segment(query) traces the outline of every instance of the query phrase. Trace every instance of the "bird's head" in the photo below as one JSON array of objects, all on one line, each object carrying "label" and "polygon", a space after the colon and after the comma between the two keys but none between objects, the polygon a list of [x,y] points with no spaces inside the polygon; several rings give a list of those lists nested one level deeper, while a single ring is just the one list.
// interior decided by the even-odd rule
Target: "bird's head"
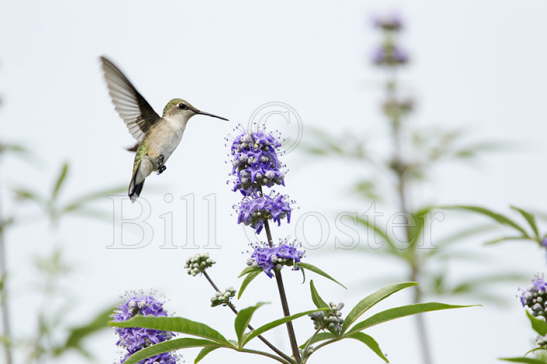
[{"label": "bird's head", "polygon": [[193,115],[203,115],[212,117],[228,121],[228,119],[216,115],[201,111],[193,106],[188,102],[180,98],[176,98],[169,101],[164,108],[163,113],[163,117],[170,117],[181,118],[186,120],[190,119]]}]

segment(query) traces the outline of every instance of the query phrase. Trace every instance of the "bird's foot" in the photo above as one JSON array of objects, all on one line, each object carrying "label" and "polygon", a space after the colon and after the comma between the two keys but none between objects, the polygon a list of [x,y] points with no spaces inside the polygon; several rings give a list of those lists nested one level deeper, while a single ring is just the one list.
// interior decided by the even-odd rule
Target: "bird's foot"
[{"label": "bird's foot", "polygon": [[164,164],[165,159],[163,154],[161,154],[157,157],[156,161],[157,167],[158,165],[157,171],[158,175],[162,173],[166,170],[166,166]]}]

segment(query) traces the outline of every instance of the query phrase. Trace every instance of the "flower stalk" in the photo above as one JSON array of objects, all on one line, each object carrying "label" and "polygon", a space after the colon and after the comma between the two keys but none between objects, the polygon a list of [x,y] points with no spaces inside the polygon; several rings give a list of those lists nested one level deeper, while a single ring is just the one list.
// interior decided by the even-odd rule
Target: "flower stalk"
[{"label": "flower stalk", "polygon": [[[412,100],[401,100],[398,94],[397,72],[400,67],[406,65],[409,61],[409,57],[405,50],[400,47],[397,41],[397,36],[403,28],[403,22],[399,14],[390,14],[375,18],[374,27],[383,32],[383,42],[373,55],[372,59],[373,63],[384,68],[387,73],[386,88],[386,98],[383,104],[383,110],[391,126],[392,153],[390,166],[396,180],[396,190],[399,213],[403,216],[404,236],[409,250],[409,281],[419,281],[421,272],[421,263],[416,252],[416,245],[412,243],[412,235],[409,218],[410,214],[408,198],[409,167],[403,157],[403,141],[402,118],[412,110]],[[426,326],[422,315],[416,315],[416,327],[424,364],[432,364],[432,358]],[[413,297],[413,304],[422,303],[422,293],[416,285]]]},{"label": "flower stalk", "polygon": [[[407,166],[402,156],[403,150],[401,116],[401,112],[386,113],[391,117],[392,135],[392,169],[396,177],[396,187],[398,199],[398,208],[403,218],[404,234],[412,257],[410,263],[409,281],[414,281],[419,282],[421,270],[421,265],[418,257],[416,253],[416,246],[409,246],[412,240],[410,228],[407,186],[408,184]],[[429,338],[423,315],[417,314],[415,318],[417,334],[424,364],[433,364]],[[397,80],[394,68],[387,83],[387,103],[397,103]],[[422,299],[422,293],[419,286],[414,287],[413,304],[421,303]]]},{"label": "flower stalk", "polygon": [[[281,273],[277,268],[274,272],[279,294],[282,306],[284,316],[287,317],[291,316],[285,289]],[[293,356],[298,364],[302,362],[302,361],[292,321],[288,321],[286,324]],[[268,245],[273,248],[273,240],[271,232],[267,219],[264,224],[265,231],[267,238]]]},{"label": "flower stalk", "polygon": [[0,302],[2,314],[2,332],[5,362],[7,364],[13,364],[13,356],[11,346],[11,330],[10,313],[9,296],[7,280],[8,275],[7,270],[7,252],[5,236],[5,226],[0,203],[0,278],[1,282],[0,291]]},{"label": "flower stalk", "polygon": [[[288,363],[293,363],[293,360],[265,338],[261,335],[256,336],[267,346],[273,351],[281,357]],[[217,285],[214,282],[210,276],[206,271],[202,271],[203,275],[213,288],[216,292],[220,293],[221,292]],[[227,307],[229,307],[232,312],[237,315],[239,312],[235,306],[231,302],[227,302]],[[246,326],[253,332],[254,328],[250,323]]]}]

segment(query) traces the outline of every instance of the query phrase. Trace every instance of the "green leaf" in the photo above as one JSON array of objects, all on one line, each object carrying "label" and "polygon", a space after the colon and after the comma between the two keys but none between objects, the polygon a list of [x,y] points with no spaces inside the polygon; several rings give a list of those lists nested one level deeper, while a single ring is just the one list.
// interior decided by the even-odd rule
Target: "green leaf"
[{"label": "green leaf", "polygon": [[254,313],[257,309],[267,303],[259,303],[254,306],[251,306],[241,310],[237,315],[234,322],[234,326],[238,340],[238,344],[241,346],[242,341],[245,329],[247,328]]},{"label": "green leaf", "polygon": [[346,336],[349,338],[355,339],[365,344],[366,345],[375,353],[388,364],[389,361],[385,356],[375,339],[368,335],[364,333],[360,332],[356,332]]},{"label": "green leaf", "polygon": [[451,305],[433,302],[423,303],[401,306],[382,311],[373,315],[365,320],[358,323],[350,329],[349,333],[357,332],[370,327],[389,321],[399,318],[426,312],[449,309],[464,308],[474,306]]},{"label": "green leaf", "polygon": [[430,207],[425,207],[411,214],[411,219],[408,226],[409,228],[409,243],[410,247],[414,248],[417,244],[421,236],[427,220],[427,215],[431,212],[432,208]]},{"label": "green leaf", "polygon": [[134,364],[140,361],[162,353],[174,351],[186,348],[199,347],[206,347],[210,345],[215,345],[215,343],[211,341],[207,340],[191,338],[179,338],[166,341],[150,346],[138,351],[125,360],[123,364]]},{"label": "green leaf", "polygon": [[27,148],[20,144],[10,143],[0,143],[0,154],[2,154],[8,152],[18,153],[25,154],[30,152]]},{"label": "green leaf", "polygon": [[28,189],[22,188],[14,188],[13,191],[15,195],[15,199],[19,201],[31,201],[35,202],[39,204],[43,202],[42,198],[36,193],[35,192]]},{"label": "green leaf", "polygon": [[533,232],[535,237],[538,242],[541,241],[540,233],[537,224],[535,216],[521,208],[514,206],[510,206],[511,208],[521,214],[523,217],[528,223],[532,229]]},{"label": "green leaf", "polygon": [[467,263],[472,262],[483,262],[491,260],[493,258],[481,253],[474,251],[451,251],[449,252],[443,252],[435,256],[438,261],[442,264],[445,264],[441,262],[446,262],[459,260],[467,262]]},{"label": "green leaf", "polygon": [[546,361],[538,359],[525,357],[513,357],[509,358],[499,358],[499,360],[500,360],[517,363],[532,364],[546,364]]},{"label": "green leaf", "polygon": [[516,230],[520,232],[524,236],[529,237],[525,229],[524,229],[514,221],[507,217],[503,215],[483,207],[478,206],[466,205],[453,205],[451,206],[441,206],[441,208],[448,209],[454,209],[465,210],[477,213],[488,217],[494,220],[503,225],[511,227]]},{"label": "green leaf", "polygon": [[543,320],[537,318],[533,316],[530,312],[526,311],[527,316],[530,321],[532,327],[539,335],[543,336],[547,334],[547,322]]},{"label": "green leaf", "polygon": [[377,225],[369,221],[369,219],[359,218],[361,217],[355,217],[356,222],[371,230],[382,239],[386,242],[391,251],[398,252],[399,252],[399,250],[395,242],[389,235],[387,232]]},{"label": "green leaf", "polygon": [[196,364],[200,362],[204,357],[213,351],[221,347],[222,346],[214,345],[216,346],[210,345],[212,346],[207,346],[202,349],[198,354],[194,360],[194,364]]},{"label": "green leaf", "polygon": [[238,291],[237,299],[241,299],[240,298],[247,287],[262,271],[259,267],[258,270],[251,271],[251,272],[247,274],[247,275],[243,281]]},{"label": "green leaf", "polygon": [[56,200],[59,194],[68,174],[69,170],[69,164],[68,162],[64,162],[54,185],[51,196],[51,201]]},{"label": "green leaf", "polygon": [[347,289],[347,287],[322,270],[319,268],[313,265],[306,263],[305,263],[299,262],[301,263],[296,263],[295,265],[301,268],[311,271],[324,277],[334,282]]},{"label": "green leaf", "polygon": [[258,266],[252,265],[254,266],[249,266],[244,269],[239,275],[238,278],[240,278],[243,276],[253,272],[260,272],[263,270]]},{"label": "green leaf", "polygon": [[[447,236],[436,241],[435,246],[434,252],[439,251],[439,248],[447,246],[453,244],[470,237],[490,231],[491,231],[498,226],[495,224],[483,224],[474,226],[467,228],[451,233]],[[433,255],[434,254],[428,254]]]},{"label": "green leaf", "polygon": [[249,333],[245,335],[242,344],[243,347],[245,345],[254,338],[263,333],[272,329],[288,322],[315,312],[327,310],[325,309],[314,309],[316,310],[311,310],[299,313],[286,317],[281,318],[270,322],[257,328]]},{"label": "green leaf", "polygon": [[127,328],[136,327],[166,331],[171,331],[183,333],[208,339],[213,341],[222,345],[232,345],[228,340],[217,331],[202,323],[179,317],[155,317],[138,315],[126,321],[111,321],[109,325],[116,327],[123,327]]},{"label": "green leaf", "polygon": [[76,210],[80,208],[86,204],[102,198],[121,193],[126,191],[127,187],[123,186],[116,187],[108,188],[105,189],[89,193],[86,194],[71,201],[64,206],[62,210],[64,212],[70,212]]},{"label": "green leaf", "polygon": [[102,311],[86,324],[70,329],[68,336],[63,345],[60,346],[53,349],[53,356],[59,356],[71,349],[75,349],[77,350],[82,349],[82,343],[85,339],[101,330],[108,328],[108,323],[111,318],[113,306],[109,306],[108,308]]},{"label": "green leaf", "polygon": [[0,234],[4,232],[7,228],[13,226],[16,222],[15,218],[11,217],[5,217],[4,219],[0,219]]},{"label": "green leaf", "polygon": [[328,307],[328,305],[321,297],[315,287],[313,280],[311,280],[310,283],[310,288],[312,300],[318,309],[319,308]]},{"label": "green leaf", "polygon": [[303,344],[299,346],[302,349],[309,345],[313,344],[317,342],[327,340],[329,339],[340,338],[340,337],[333,334],[334,333],[326,332],[321,332],[323,333],[318,333],[314,335]]},{"label": "green leaf", "polygon": [[530,238],[529,237],[521,236],[505,236],[501,237],[489,240],[483,243],[485,245],[493,245],[508,241],[525,240],[530,240]]},{"label": "green leaf", "polygon": [[378,192],[374,181],[362,179],[353,185],[352,191],[369,200],[374,200],[376,201],[383,200]]},{"label": "green leaf", "polygon": [[505,282],[522,282],[527,279],[527,275],[522,274],[518,273],[510,273],[490,274],[476,277],[472,279],[462,281],[456,285],[451,289],[451,293],[454,294],[468,293],[478,289],[482,291],[484,290],[484,287],[488,287],[493,284]]},{"label": "green leaf", "polygon": [[363,314],[368,310],[379,302],[383,300],[393,294],[401,290],[412,286],[416,286],[418,284],[415,282],[405,282],[397,284],[388,286],[380,289],[366,297],[356,304],[353,308],[348,314],[344,320],[342,332],[344,332]]}]

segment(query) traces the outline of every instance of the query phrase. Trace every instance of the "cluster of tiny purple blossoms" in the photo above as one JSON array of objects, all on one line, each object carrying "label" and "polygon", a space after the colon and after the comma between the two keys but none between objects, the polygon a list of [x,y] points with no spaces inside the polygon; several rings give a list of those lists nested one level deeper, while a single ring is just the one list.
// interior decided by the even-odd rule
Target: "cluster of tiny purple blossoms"
[{"label": "cluster of tiny purple blossoms", "polygon": [[237,207],[238,211],[238,222],[249,226],[260,234],[267,220],[272,220],[280,225],[282,220],[286,218],[290,223],[291,209],[291,203],[287,196],[273,192],[268,194],[263,194],[263,188],[278,185],[284,185],[284,179],[283,166],[280,162],[278,156],[282,143],[273,135],[263,131],[248,132],[244,131],[235,138],[231,146],[232,172],[234,179],[233,191],[238,191],[243,195],[243,199]]},{"label": "cluster of tiny purple blossoms", "polygon": [[376,17],[373,22],[375,27],[387,33],[384,41],[381,46],[374,50],[372,56],[372,60],[374,64],[382,66],[399,66],[408,63],[409,59],[408,53],[397,44],[394,39],[393,34],[399,32],[403,27],[403,22],[399,14],[394,13]]},{"label": "cluster of tiny purple blossoms", "polygon": [[294,246],[289,244],[281,244],[275,247],[263,246],[256,246],[249,261],[249,265],[256,265],[262,269],[269,278],[273,277],[273,270],[278,265],[288,265],[292,266],[301,261],[305,251],[299,250]]},{"label": "cluster of tiny purple blossoms", "polygon": [[375,16],[373,20],[373,23],[376,28],[381,29],[387,31],[400,31],[403,27],[403,22],[401,17],[399,13],[394,12],[394,13],[387,14]]},{"label": "cluster of tiny purple blossoms", "polygon": [[538,318],[546,320],[547,314],[547,282],[541,277],[537,277],[532,281],[532,285],[527,289],[522,291],[520,295],[520,300],[522,305],[533,315]]},{"label": "cluster of tiny purple blossoms", "polygon": [[282,219],[286,218],[288,223],[290,223],[291,211],[290,202],[285,195],[278,194],[271,196],[270,195],[256,196],[246,198],[240,203],[239,208],[238,223],[243,223],[249,226],[255,230],[257,234],[261,232],[264,226],[265,221],[270,219],[280,225]]},{"label": "cluster of tiny purple blossoms", "polygon": [[[117,345],[126,350],[125,354],[120,363],[125,362],[129,357],[138,351],[149,346],[171,339],[175,335],[171,332],[142,328],[116,328],[115,331],[118,336]],[[150,295],[138,294],[134,294],[129,296],[115,311],[113,317],[114,321],[125,321],[137,315],[151,316],[160,317],[168,315],[163,306],[163,302]],[[140,364],[177,364],[177,359],[172,353],[163,353],[138,362]]]},{"label": "cluster of tiny purple blossoms", "polygon": [[231,148],[232,161],[233,163],[232,174],[235,176],[234,191],[239,191],[245,196],[249,196],[260,193],[262,186],[272,187],[274,185],[284,185],[284,175],[277,153],[282,144],[274,136],[263,131],[258,131],[250,133],[245,132],[236,137],[233,142]]},{"label": "cluster of tiny purple blossoms", "polygon": [[[231,146],[232,174],[235,180],[233,190],[241,192],[243,198],[238,207],[238,222],[251,227],[258,234],[262,231],[267,221],[271,220],[279,225],[285,219],[290,223],[292,203],[287,196],[274,192],[265,194],[263,189],[278,185],[284,185],[284,166],[279,160],[281,144],[278,138],[264,130],[257,131],[244,131],[235,138]],[[301,262],[304,252],[298,249],[292,244],[282,242],[276,246],[270,245],[271,241],[265,244],[255,245],[248,264],[260,267],[269,277],[273,277],[273,269],[279,269],[282,265],[293,266],[296,270],[295,263]]]}]

